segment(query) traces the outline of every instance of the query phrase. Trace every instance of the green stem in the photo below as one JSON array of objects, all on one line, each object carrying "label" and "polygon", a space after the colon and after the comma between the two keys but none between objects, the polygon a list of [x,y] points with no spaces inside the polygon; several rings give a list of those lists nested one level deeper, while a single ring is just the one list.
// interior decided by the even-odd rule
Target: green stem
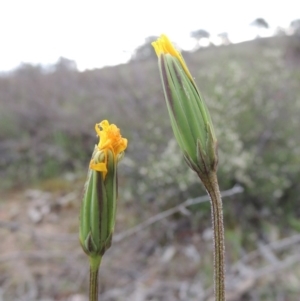
[{"label": "green stem", "polygon": [[219,189],[218,181],[216,172],[211,172],[204,180],[202,176],[202,181],[211,199],[211,205],[212,223],[214,239],[214,283],[215,301],[225,301],[225,264],[224,260],[225,254],[224,231],[222,201]]},{"label": "green stem", "polygon": [[101,261],[101,257],[89,257],[90,263],[90,275],[89,294],[89,301],[98,301],[98,274],[99,268]]}]

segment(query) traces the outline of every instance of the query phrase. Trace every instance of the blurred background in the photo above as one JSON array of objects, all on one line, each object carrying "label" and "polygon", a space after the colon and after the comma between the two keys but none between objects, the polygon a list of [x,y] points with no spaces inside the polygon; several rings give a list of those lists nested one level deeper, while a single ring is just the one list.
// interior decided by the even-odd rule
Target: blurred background
[{"label": "blurred background", "polygon": [[0,300],[52,301],[56,300],[86,301],[88,288],[88,260],[78,244],[78,216],[89,160],[97,139],[93,126],[105,118],[116,124],[129,142],[125,157],[119,166],[119,201],[114,243],[104,257],[99,276],[99,289],[102,301],[139,300],[212,300],[212,238],[209,201],[195,174],[188,169],[173,137],[166,108],[155,55],[150,43],[161,33],[166,33],[182,53],[208,105],[217,133],[219,148],[219,178],[221,190],[225,193],[224,201],[227,277],[227,300],[255,301],[259,300],[298,301],[300,292],[300,206],[300,4],[295,1],[201,1],[187,0],[177,4],[172,1],[31,1],[0,1],[0,190]]}]

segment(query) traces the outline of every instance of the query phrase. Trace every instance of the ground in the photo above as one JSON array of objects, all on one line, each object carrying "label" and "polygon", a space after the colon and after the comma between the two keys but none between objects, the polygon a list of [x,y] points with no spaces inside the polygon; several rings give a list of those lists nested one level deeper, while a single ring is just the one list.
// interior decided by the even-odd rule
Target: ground
[{"label": "ground", "polygon": [[[49,301],[56,300],[83,301],[87,300],[88,282],[88,261],[78,242],[78,216],[84,179],[79,178],[70,182],[57,180],[46,181],[33,188],[24,188],[3,193],[0,202],[0,232],[1,236],[0,255],[0,300],[34,300]],[[101,296],[100,300],[112,301],[117,300],[212,300],[212,236],[209,227],[200,233],[184,226],[176,227],[177,220],[171,217],[158,218],[156,222],[143,229],[139,228],[130,235],[125,231],[140,223],[138,209],[128,202],[119,204],[116,231],[113,244],[104,256],[99,275],[99,289]],[[251,252],[239,253],[237,261],[235,254],[235,248],[232,244],[230,238],[226,235],[227,251],[227,300],[298,300],[300,276],[299,254],[300,235],[295,234],[282,240],[275,240],[270,245],[257,244],[258,249]],[[149,218],[155,213],[149,210]]]}]

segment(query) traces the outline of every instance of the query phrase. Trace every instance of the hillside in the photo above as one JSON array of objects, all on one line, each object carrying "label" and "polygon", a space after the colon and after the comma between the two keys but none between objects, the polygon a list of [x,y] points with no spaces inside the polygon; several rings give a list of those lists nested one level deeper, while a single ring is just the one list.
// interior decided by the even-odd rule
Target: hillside
[{"label": "hillside", "polygon": [[[0,261],[0,287],[7,300],[15,300],[23,294],[23,300],[86,300],[73,298],[77,294],[82,294],[87,286],[85,258],[77,243],[77,227],[81,193],[91,153],[97,140],[94,131],[94,124],[105,119],[117,124],[130,143],[120,167],[120,205],[118,211],[117,234],[191,198],[205,194],[194,174],[189,171],[174,141],[165,104],[156,60],[150,59],[97,70],[78,72],[70,61],[62,59],[48,71],[38,66],[24,65],[13,72],[0,76],[0,170],[2,194],[0,201],[0,228],[2,241]],[[227,300],[276,300],[277,296],[283,296],[281,300],[296,301],[299,295],[299,250],[300,210],[298,205],[300,188],[300,67],[300,42],[297,38],[284,36],[256,40],[234,45],[201,49],[196,52],[183,54],[211,112],[219,144],[219,175],[221,190],[231,189],[236,184],[244,188],[243,193],[235,194],[224,200],[228,269],[232,282],[242,284],[229,288],[233,295]],[[209,300],[211,282],[211,244],[209,203],[190,206],[188,212],[179,212],[150,226],[134,235],[116,242],[106,256],[101,281],[102,300],[125,300],[141,295],[135,300],[197,300]],[[277,257],[277,262],[270,261],[268,255]],[[247,257],[252,250],[256,256]]]}]

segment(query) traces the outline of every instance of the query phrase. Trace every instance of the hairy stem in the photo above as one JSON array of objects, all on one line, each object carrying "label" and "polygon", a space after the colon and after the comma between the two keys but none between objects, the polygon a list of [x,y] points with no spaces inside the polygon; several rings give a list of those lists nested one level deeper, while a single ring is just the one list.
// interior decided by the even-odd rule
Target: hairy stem
[{"label": "hairy stem", "polygon": [[89,293],[89,301],[98,301],[98,273],[101,260],[101,257],[98,257],[94,258],[90,257],[90,274]]},{"label": "hairy stem", "polygon": [[214,239],[214,283],[215,301],[225,301],[225,267],[224,256],[225,252],[224,235],[223,214],[222,205],[222,201],[220,193],[219,188],[216,172],[211,172],[208,176],[204,178],[202,176],[202,181],[211,199],[211,205],[212,223]]}]

